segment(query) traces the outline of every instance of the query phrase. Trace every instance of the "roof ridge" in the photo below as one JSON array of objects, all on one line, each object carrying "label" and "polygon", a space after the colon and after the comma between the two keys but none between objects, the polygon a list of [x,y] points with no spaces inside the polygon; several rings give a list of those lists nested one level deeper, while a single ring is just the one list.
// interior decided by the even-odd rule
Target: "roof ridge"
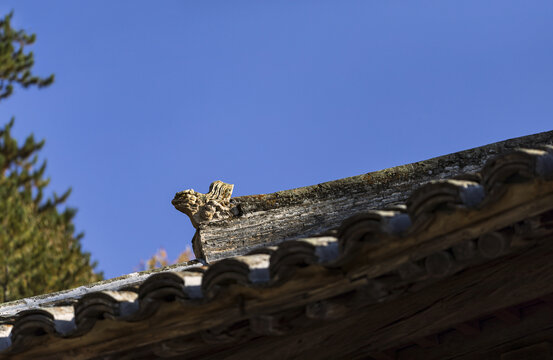
[{"label": "roof ridge", "polygon": [[[199,221],[192,221],[197,230],[192,241],[195,256],[208,262],[231,256],[244,254],[258,247],[273,245],[286,240],[312,236],[337,226],[346,218],[367,208],[385,208],[405,201],[414,188],[424,183],[439,179],[456,177],[462,174],[467,181],[470,176],[474,182],[474,175],[467,175],[482,168],[486,162],[497,155],[509,152],[516,148],[525,147],[533,148],[553,143],[553,131],[549,131],[502,141],[430,159],[324,183],[268,194],[252,195],[230,198],[229,204],[220,215]],[[176,195],[172,203],[178,203],[181,192]]]}]

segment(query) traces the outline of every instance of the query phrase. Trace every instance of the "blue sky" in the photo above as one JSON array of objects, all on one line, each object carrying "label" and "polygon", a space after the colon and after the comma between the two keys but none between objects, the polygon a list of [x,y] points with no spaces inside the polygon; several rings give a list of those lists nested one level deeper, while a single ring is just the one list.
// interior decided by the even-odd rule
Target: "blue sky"
[{"label": "blue sky", "polygon": [[206,193],[211,182],[218,179],[235,184],[234,196],[271,192],[323,182],[424,159],[514,137],[553,129],[553,1],[297,1],[37,1],[7,1],[0,3],[2,13],[15,10],[14,26],[37,33],[35,74],[56,74],[56,83],[48,89],[16,90],[15,95],[0,105],[0,122],[16,117],[15,135],[21,140],[31,132],[47,141],[41,156],[47,160],[52,189],[61,192],[70,186],[74,188],[68,204],[79,209],[76,221],[77,229],[86,233],[82,243],[109,278],[133,271],[141,259],[148,258],[161,246],[174,258],[188,245],[195,231],[186,216],[175,210],[170,202],[176,192],[189,188]]}]

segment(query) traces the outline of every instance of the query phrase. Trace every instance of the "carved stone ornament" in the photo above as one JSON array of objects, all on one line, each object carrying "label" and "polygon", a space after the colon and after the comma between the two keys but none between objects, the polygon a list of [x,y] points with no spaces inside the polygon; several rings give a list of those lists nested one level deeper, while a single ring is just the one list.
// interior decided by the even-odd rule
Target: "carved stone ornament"
[{"label": "carved stone ornament", "polygon": [[220,220],[231,216],[230,209],[230,200],[234,185],[225,183],[221,181],[217,180],[210,185],[209,192],[205,194],[197,192],[192,189],[185,190],[177,193],[172,201],[175,208],[189,216],[194,227],[198,229],[199,223],[206,222],[213,220]]}]

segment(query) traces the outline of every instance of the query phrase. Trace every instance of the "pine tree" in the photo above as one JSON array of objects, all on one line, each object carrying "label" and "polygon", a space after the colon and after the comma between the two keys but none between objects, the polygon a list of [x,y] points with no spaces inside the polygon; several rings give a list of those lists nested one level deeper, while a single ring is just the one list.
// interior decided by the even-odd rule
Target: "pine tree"
[{"label": "pine tree", "polygon": [[36,34],[27,35],[24,30],[14,30],[11,26],[11,20],[13,16],[13,11],[0,20],[0,100],[9,97],[13,92],[13,83],[19,84],[25,88],[31,86],[46,87],[53,83],[54,79],[53,74],[46,78],[42,78],[32,75],[31,70],[34,64],[34,56],[32,52],[24,53],[24,46],[31,45],[35,42]]},{"label": "pine tree", "polygon": [[[1,302],[69,288],[103,279],[102,273],[94,273],[95,263],[90,262],[90,254],[82,251],[80,241],[84,234],[76,234],[73,222],[76,210],[71,208],[59,209],[66,201],[70,193],[70,189],[60,196],[56,194],[45,198],[44,194],[49,181],[45,176],[46,162],[42,162],[38,167],[38,153],[44,145],[44,140],[37,142],[31,134],[20,146],[11,134],[14,123],[13,119],[0,129],[0,301]],[[11,29],[10,21],[12,17],[11,12],[0,21],[0,99],[5,99],[13,93],[13,83],[19,84],[25,88],[32,85],[43,87],[50,85],[53,81],[53,75],[43,78],[32,75],[31,70],[34,63],[33,53],[23,53],[23,46],[34,43],[35,35],[28,35],[22,30]]]}]

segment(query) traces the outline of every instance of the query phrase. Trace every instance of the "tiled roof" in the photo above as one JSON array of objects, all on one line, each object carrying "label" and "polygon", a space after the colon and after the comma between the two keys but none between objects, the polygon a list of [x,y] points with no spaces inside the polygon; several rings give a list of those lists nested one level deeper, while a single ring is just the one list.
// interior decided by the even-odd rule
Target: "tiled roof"
[{"label": "tiled roof", "polygon": [[[136,274],[139,280],[125,284],[115,282],[88,288],[83,294],[46,296],[0,306],[0,358],[129,358],[176,357],[186,353],[189,358],[203,357],[249,339],[281,335],[300,327],[345,316],[356,306],[389,301],[428,284],[494,258],[518,251],[534,244],[535,231],[542,231],[534,223],[542,221],[541,215],[553,209],[553,147],[544,146],[538,149],[520,149],[487,162],[479,173],[465,174],[453,179],[432,181],[414,191],[405,204],[381,210],[368,210],[347,219],[340,227],[315,237],[286,241],[275,246],[258,249],[247,255],[223,259],[208,266],[181,267],[149,274]],[[303,321],[300,325],[294,321],[299,315]]]}]

